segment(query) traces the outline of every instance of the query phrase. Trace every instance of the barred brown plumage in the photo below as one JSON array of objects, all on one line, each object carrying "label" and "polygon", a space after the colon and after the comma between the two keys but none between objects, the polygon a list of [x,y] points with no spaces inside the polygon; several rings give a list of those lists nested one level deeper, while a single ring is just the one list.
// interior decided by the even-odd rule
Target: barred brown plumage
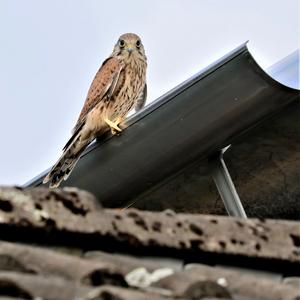
[{"label": "barred brown plumage", "polygon": [[97,73],[92,83],[80,115],[74,128],[72,136],[63,149],[63,154],[44,179],[43,183],[50,181],[50,187],[58,187],[62,180],[67,179],[87,145],[104,131],[109,126],[113,134],[122,131],[118,125],[123,121],[130,110],[134,108],[141,109],[145,103],[147,93],[146,78],[147,59],[145,53],[143,45],[139,37],[136,34],[128,33],[121,36],[117,42],[110,57],[105,60]]}]

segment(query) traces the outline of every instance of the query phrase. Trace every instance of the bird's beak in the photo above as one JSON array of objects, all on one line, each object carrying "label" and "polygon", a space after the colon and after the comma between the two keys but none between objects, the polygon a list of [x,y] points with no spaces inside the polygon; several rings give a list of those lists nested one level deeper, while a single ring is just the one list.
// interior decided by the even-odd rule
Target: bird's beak
[{"label": "bird's beak", "polygon": [[128,47],[127,45],[126,50],[130,53],[132,53],[134,49],[134,46],[132,44],[128,44]]}]

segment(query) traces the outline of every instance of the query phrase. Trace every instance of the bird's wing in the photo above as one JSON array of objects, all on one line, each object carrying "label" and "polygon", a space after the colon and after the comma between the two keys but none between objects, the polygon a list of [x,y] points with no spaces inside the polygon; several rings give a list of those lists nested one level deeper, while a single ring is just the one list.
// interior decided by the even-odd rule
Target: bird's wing
[{"label": "bird's wing", "polygon": [[138,101],[137,99],[137,103],[135,107],[135,111],[137,112],[141,110],[145,105],[146,100],[147,96],[147,85],[146,82],[143,90],[139,96]]},{"label": "bird's wing", "polygon": [[111,57],[104,61],[104,62],[96,74],[94,79],[89,89],[87,97],[75,127],[74,126],[73,132],[75,132],[82,124],[84,122],[87,115],[97,104],[105,98],[108,97],[108,100],[112,96],[117,85],[120,73],[124,66],[122,62],[118,58],[114,57]]},{"label": "bird's wing", "polygon": [[109,99],[113,94],[118,82],[120,73],[123,68],[123,65],[117,58],[111,57],[104,61],[102,65],[96,74],[92,83],[89,89],[87,97],[79,117],[77,122],[72,132],[73,134],[72,136],[62,150],[66,150],[73,141],[83,126],[87,115],[99,102],[105,99]]}]

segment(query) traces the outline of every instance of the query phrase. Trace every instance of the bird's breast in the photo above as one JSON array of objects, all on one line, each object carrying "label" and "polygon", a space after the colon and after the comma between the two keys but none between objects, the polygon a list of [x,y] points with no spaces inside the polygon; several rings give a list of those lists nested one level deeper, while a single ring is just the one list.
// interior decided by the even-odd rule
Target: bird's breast
[{"label": "bird's breast", "polygon": [[145,78],[146,66],[143,66],[142,62],[135,61],[133,60],[127,64],[123,70],[120,75],[119,82],[120,86],[117,87],[118,91],[115,95],[114,104],[113,110],[116,115],[120,116],[124,116],[135,106],[140,95],[141,94],[145,84]]}]

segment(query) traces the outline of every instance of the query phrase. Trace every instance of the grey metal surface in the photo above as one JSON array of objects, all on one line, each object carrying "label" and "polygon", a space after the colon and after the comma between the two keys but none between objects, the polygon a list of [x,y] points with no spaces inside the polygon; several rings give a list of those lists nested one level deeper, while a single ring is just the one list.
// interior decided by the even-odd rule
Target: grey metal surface
[{"label": "grey metal surface", "polygon": [[216,185],[225,207],[227,212],[229,216],[235,217],[248,218],[244,210],[244,209],[234,185],[223,158],[223,150],[222,150],[210,159],[210,170],[213,178]]},{"label": "grey metal surface", "polygon": [[[176,173],[200,157],[205,158],[223,148],[247,131],[276,113],[289,104],[299,100],[299,91],[282,85],[271,78],[258,66],[249,52],[245,43],[232,52],[161,97],[138,114],[127,120],[128,128],[118,137],[105,137],[102,142],[93,143],[86,151],[74,171],[65,185],[79,187],[93,192],[105,206],[122,206],[143,192],[151,188],[171,175]],[[46,172],[29,182],[26,186],[39,186]]]}]

